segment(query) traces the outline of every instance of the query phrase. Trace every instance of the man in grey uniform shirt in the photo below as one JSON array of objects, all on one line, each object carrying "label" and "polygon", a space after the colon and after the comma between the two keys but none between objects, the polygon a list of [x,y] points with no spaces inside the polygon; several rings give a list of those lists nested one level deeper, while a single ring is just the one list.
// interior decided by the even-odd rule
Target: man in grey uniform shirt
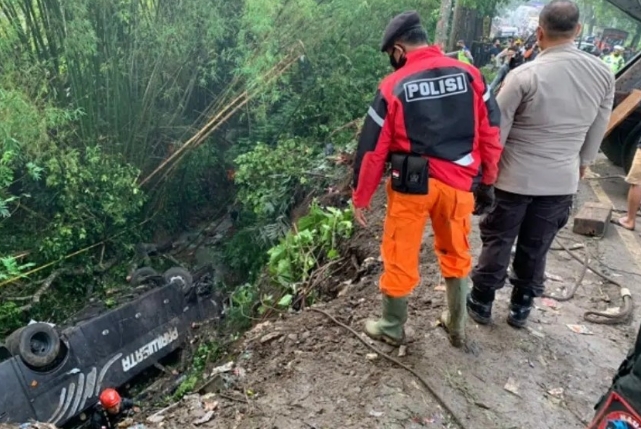
[{"label": "man in grey uniform shirt", "polygon": [[473,288],[467,299],[468,314],[481,325],[490,323],[495,291],[504,286],[514,240],[518,237],[510,282],[513,286],[508,321],[511,326],[524,327],[535,297],[540,297],[544,290],[544,276],[547,253],[557,233],[568,221],[573,198],[586,167],[594,161],[609,120],[614,96],[614,75],[601,60],[576,48],[573,41],[580,30],[578,6],[570,0],[555,0],[544,7],[540,15],[536,38],[542,51],[534,61],[521,66],[510,73],[497,99],[501,112],[501,138],[505,147],[499,165],[499,175],[495,185],[496,202],[481,223],[482,252],[472,274]]}]

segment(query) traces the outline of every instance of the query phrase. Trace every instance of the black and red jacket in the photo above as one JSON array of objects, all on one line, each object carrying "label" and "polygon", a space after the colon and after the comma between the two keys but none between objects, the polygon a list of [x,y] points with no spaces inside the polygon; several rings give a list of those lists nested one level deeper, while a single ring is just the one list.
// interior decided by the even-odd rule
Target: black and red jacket
[{"label": "black and red jacket", "polygon": [[499,160],[502,150],[499,135],[500,110],[480,71],[473,66],[445,56],[437,46],[431,46],[418,49],[407,54],[406,64],[383,80],[370,107],[361,133],[354,165],[354,182],[353,203],[356,208],[367,207],[382,177],[390,153],[409,153],[429,157],[431,177],[460,190],[471,191],[479,172],[482,171],[481,184],[493,184],[497,177]]}]

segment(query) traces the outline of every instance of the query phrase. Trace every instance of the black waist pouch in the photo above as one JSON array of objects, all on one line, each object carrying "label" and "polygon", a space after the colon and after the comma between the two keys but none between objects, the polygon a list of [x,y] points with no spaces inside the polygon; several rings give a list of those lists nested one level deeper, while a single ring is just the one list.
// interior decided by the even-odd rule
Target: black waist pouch
[{"label": "black waist pouch", "polygon": [[394,191],[406,194],[416,194],[423,195],[428,194],[429,162],[427,158],[409,154],[396,153],[391,155],[391,186]]}]

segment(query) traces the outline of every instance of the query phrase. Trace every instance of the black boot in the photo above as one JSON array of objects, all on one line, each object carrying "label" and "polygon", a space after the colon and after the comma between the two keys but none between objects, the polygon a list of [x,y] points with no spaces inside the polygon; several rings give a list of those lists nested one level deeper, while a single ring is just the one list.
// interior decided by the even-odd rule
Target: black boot
[{"label": "black boot", "polygon": [[495,291],[489,291],[483,292],[473,287],[471,292],[467,297],[467,309],[470,317],[479,324],[486,325],[491,323],[491,316],[492,306],[495,296]]},{"label": "black boot", "polygon": [[507,323],[511,326],[517,328],[522,328],[525,326],[533,305],[534,296],[527,291],[514,287],[511,296],[511,300],[508,318],[507,319]]}]

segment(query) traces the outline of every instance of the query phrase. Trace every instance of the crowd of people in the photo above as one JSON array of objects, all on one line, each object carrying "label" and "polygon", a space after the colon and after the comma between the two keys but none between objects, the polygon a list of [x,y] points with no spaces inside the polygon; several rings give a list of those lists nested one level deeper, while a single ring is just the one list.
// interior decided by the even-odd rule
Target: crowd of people
[{"label": "crowd of people", "polygon": [[490,84],[490,88],[493,92],[498,89],[509,72],[514,69],[527,62],[532,61],[536,58],[540,50],[538,43],[530,38],[525,44],[521,39],[508,39],[508,43],[507,47],[503,48],[499,40],[495,40],[493,46],[490,50],[490,61],[498,70],[495,78]]},{"label": "crowd of people", "polygon": [[[508,73],[521,65],[534,60],[541,51],[535,36],[531,34],[529,37],[519,38],[508,38],[505,45],[499,39],[495,39],[491,45],[486,47],[487,54],[489,54],[489,61],[490,67],[496,69],[496,76],[490,84],[490,88],[494,91],[498,90]],[[626,63],[632,56],[636,55],[636,51],[631,46],[625,47],[618,45],[602,49],[594,49],[588,52],[601,59],[610,69],[615,74],[624,67]],[[457,45],[458,53],[458,59],[466,58],[471,63],[473,63],[473,57],[463,41],[459,41]]]}]

